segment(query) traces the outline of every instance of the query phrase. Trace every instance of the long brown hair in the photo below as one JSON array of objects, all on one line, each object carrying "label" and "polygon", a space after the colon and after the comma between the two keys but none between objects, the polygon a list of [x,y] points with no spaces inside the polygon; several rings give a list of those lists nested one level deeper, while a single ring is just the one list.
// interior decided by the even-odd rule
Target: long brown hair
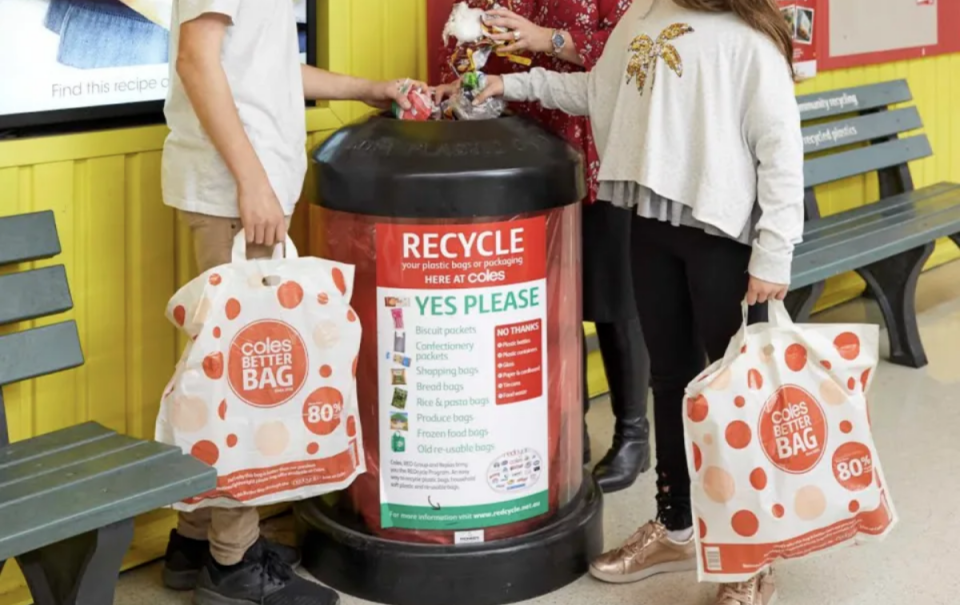
[{"label": "long brown hair", "polygon": [[754,29],[770,37],[780,49],[792,70],[794,48],[792,34],[784,17],[781,13],[775,0],[673,0],[680,6],[688,9],[709,12],[732,12]]}]

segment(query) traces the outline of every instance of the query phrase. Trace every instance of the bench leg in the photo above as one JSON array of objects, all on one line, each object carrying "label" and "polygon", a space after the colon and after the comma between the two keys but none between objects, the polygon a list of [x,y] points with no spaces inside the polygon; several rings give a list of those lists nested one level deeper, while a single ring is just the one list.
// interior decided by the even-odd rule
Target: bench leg
[{"label": "bench leg", "polygon": [[858,270],[872,292],[884,317],[890,340],[890,359],[893,363],[919,369],[927,364],[927,359],[919,333],[915,305],[917,282],[924,266],[934,249],[936,243],[932,242],[924,246],[910,250]]},{"label": "bench leg", "polygon": [[100,529],[80,535],[17,557],[36,605],[112,605],[122,562],[132,540],[134,525],[132,518]]},{"label": "bench leg", "polygon": [[790,292],[784,302],[787,310],[794,321],[800,323],[807,322],[811,315],[814,307],[821,296],[825,288],[826,282],[819,282]]}]

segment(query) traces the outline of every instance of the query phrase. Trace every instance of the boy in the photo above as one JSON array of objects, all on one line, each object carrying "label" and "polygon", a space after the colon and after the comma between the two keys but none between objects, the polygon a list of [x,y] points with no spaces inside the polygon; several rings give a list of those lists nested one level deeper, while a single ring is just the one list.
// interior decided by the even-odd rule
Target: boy
[{"label": "boy", "polygon": [[[164,148],[162,170],[164,203],[175,208],[192,232],[199,271],[230,262],[233,238],[242,230],[246,235],[248,258],[269,257],[275,244],[285,242],[288,224],[303,185],[306,169],[304,99],[354,99],[379,107],[395,100],[406,109],[410,104],[400,95],[398,82],[374,82],[335,74],[300,64],[293,0],[174,0],[171,26],[170,87],[165,113],[171,131]],[[172,533],[163,571],[166,586],[181,590],[195,589],[194,602],[198,605],[314,605],[336,605],[337,593],[299,578],[291,567],[297,563],[296,551],[262,539],[256,508],[204,509],[180,516],[178,528]]]}]

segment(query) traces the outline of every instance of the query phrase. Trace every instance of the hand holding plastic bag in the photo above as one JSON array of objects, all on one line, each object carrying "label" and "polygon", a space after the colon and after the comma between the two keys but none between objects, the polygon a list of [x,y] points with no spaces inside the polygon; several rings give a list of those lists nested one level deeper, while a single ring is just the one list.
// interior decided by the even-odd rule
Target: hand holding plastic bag
[{"label": "hand holding plastic bag", "polygon": [[176,446],[215,467],[219,474],[217,490],[176,506],[183,511],[204,507],[254,506],[303,499],[346,488],[365,469],[357,411],[355,373],[361,334],[359,320],[350,305],[354,267],[315,258],[299,258],[292,241],[276,246],[272,260],[247,260],[243,232],[235,240],[232,262],[205,272],[178,291],[168,304],[167,317],[191,338],[164,393],[157,422],[156,440]]},{"label": "hand holding plastic bag", "polygon": [[699,574],[702,581],[731,582],[749,579],[778,559],[798,558],[839,546],[884,538],[897,522],[871,433],[866,395],[878,361],[878,327],[871,325],[794,325],[781,301],[769,302],[771,322],[743,328],[733,339],[724,358],[688,387],[684,418],[694,514],[698,521],[697,541]]}]

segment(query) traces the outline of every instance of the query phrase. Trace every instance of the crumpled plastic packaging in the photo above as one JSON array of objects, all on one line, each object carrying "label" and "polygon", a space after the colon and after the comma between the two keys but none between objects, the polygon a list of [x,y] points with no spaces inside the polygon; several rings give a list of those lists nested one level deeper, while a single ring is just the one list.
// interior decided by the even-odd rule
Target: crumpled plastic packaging
[{"label": "crumpled plastic packaging", "polygon": [[496,97],[490,98],[478,105],[474,105],[474,99],[487,85],[486,75],[481,72],[469,72],[462,78],[461,89],[450,98],[447,106],[443,111],[444,115],[451,115],[460,120],[476,120],[493,119],[499,117],[506,108],[506,104],[502,98]]},{"label": "crumpled plastic packaging", "polygon": [[440,109],[434,102],[429,92],[425,90],[415,87],[413,83],[408,81],[401,84],[401,93],[405,94],[411,105],[411,109],[405,110],[396,103],[393,103],[393,112],[395,117],[402,120],[425,121],[439,117]]}]

